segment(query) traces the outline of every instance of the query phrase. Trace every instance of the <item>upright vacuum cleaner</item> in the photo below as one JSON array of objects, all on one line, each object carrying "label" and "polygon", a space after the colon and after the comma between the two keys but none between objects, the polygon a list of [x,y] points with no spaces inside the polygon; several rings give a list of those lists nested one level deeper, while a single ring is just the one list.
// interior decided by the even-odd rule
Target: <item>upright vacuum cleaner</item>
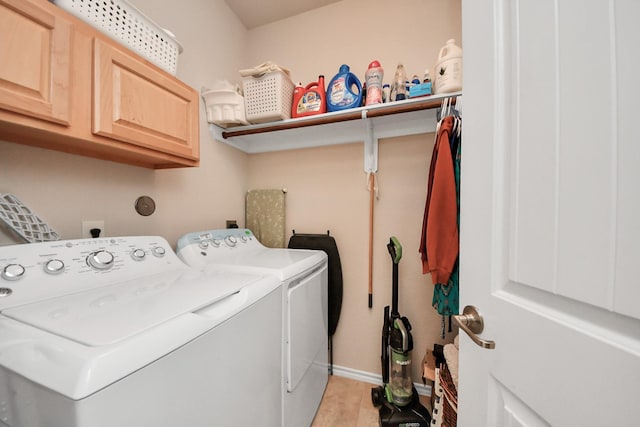
[{"label": "upright vacuum cleaner", "polygon": [[431,416],[427,409],[420,403],[418,395],[411,378],[411,353],[413,346],[410,321],[405,317],[401,317],[398,311],[398,265],[402,255],[402,248],[397,238],[393,236],[387,245],[393,263],[392,304],[391,313],[388,305],[384,309],[384,320],[382,332],[382,343],[381,356],[383,385],[372,389],[371,393],[374,406],[379,408],[379,425],[385,427],[428,427],[431,422]]}]

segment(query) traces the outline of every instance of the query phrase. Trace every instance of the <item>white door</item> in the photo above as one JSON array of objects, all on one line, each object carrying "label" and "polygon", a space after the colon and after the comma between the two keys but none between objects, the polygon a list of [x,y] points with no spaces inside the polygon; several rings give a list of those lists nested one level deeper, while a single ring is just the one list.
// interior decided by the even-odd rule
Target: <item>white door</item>
[{"label": "white door", "polygon": [[495,341],[495,349],[482,349],[461,331],[460,342],[459,426],[640,426],[640,49],[640,3],[636,0],[463,0],[463,31],[464,69],[461,241],[461,306],[476,305],[483,315],[485,326],[480,338]]}]

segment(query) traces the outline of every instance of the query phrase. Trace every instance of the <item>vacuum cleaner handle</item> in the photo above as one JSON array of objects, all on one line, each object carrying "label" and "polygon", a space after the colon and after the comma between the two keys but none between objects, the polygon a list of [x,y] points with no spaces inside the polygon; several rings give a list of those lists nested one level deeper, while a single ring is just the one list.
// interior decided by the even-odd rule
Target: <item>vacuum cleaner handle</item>
[{"label": "vacuum cleaner handle", "polygon": [[398,264],[402,256],[402,247],[398,239],[394,236],[392,236],[387,246],[389,252],[391,256],[392,261],[394,264]]},{"label": "vacuum cleaner handle", "polygon": [[387,245],[388,250],[391,256],[392,262],[392,308],[391,315],[394,319],[399,317],[398,306],[398,276],[399,262],[402,256],[402,247],[398,239],[394,236],[392,236],[389,241]]}]

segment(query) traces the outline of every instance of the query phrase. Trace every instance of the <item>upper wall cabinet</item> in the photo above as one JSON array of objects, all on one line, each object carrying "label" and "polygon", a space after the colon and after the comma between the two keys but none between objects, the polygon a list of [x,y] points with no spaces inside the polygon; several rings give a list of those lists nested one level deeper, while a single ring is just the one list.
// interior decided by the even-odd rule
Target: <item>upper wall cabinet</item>
[{"label": "upper wall cabinet", "polygon": [[0,57],[5,59],[0,69],[0,140],[18,142],[71,153],[152,168],[189,167],[199,164],[199,93],[192,88],[91,27],[45,0],[0,0]]},{"label": "upper wall cabinet", "polygon": [[192,160],[198,159],[194,145],[198,136],[198,97],[194,101],[192,89],[185,86],[163,73],[159,73],[133,57],[96,38],[94,44],[94,64],[93,129],[94,133],[152,149],[156,149]]},{"label": "upper wall cabinet", "polygon": [[70,22],[34,4],[20,0],[1,0],[0,5],[0,56],[2,63],[0,70],[0,108],[48,121],[68,125],[70,116],[71,46],[72,27]]}]

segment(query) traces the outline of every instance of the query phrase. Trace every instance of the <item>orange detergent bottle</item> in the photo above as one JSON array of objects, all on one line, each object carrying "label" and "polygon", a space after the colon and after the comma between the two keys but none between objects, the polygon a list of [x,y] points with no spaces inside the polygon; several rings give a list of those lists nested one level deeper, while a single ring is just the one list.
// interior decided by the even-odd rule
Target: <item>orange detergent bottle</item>
[{"label": "orange detergent bottle", "polygon": [[326,94],[324,82],[324,76],[320,75],[317,82],[310,83],[305,87],[300,86],[296,87],[293,94],[292,111],[292,116],[293,118],[325,113],[327,109],[326,100]]}]

